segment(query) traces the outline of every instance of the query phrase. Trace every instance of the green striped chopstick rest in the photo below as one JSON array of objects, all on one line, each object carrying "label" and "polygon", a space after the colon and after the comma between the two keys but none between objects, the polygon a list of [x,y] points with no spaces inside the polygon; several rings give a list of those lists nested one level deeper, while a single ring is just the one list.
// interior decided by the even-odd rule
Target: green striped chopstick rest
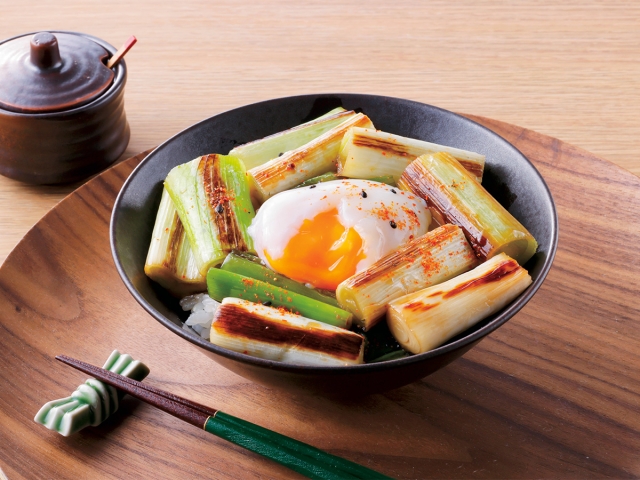
[{"label": "green striped chopstick rest", "polygon": [[388,479],[392,478],[355,463],[327,453],[309,445],[222,412],[218,411],[215,415],[208,418],[204,425],[204,430],[217,436],[281,464],[301,474],[313,479],[337,480],[342,479]]}]

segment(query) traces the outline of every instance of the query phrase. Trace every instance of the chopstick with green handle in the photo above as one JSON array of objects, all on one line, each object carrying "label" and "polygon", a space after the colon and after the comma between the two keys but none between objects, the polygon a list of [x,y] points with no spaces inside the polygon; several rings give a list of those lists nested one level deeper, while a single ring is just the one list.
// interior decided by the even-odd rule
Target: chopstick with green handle
[{"label": "chopstick with green handle", "polygon": [[60,361],[88,374],[135,397],[206,431],[279,463],[310,478],[317,479],[388,479],[391,478],[355,463],[327,453],[319,449],[225,413],[183,398],[170,393],[61,354],[55,358]]}]

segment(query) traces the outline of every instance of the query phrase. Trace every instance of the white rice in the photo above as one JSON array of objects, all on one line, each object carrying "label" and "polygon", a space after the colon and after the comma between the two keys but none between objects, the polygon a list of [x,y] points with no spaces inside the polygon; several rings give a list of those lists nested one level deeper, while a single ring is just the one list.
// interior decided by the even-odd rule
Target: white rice
[{"label": "white rice", "polygon": [[217,309],[220,304],[205,293],[201,293],[185,297],[180,301],[180,305],[184,311],[191,311],[190,315],[183,325],[183,329],[188,330],[193,330],[204,339],[209,340],[211,324],[214,315]]}]

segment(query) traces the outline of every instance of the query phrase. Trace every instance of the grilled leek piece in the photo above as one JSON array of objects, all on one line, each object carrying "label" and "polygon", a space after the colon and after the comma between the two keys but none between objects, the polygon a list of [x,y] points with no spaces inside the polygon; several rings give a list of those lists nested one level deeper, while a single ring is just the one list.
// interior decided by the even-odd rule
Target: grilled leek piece
[{"label": "grilled leek piece", "polygon": [[242,160],[247,170],[256,167],[289,151],[300,147],[356,114],[352,111],[347,111],[343,108],[339,107],[312,121],[258,140],[241,145],[231,150],[229,154]]},{"label": "grilled leek piece", "polygon": [[458,226],[447,224],[409,242],[397,250],[379,260],[367,269],[343,281],[338,287],[336,293],[340,306],[354,314],[355,323],[367,331],[381,319],[386,312],[388,303],[397,298],[435,284],[441,283],[471,269],[477,264],[477,260],[462,231]]},{"label": "grilled leek piece", "polygon": [[477,153],[427,142],[369,129],[353,127],[343,138],[339,153],[338,174],[344,176],[354,178],[369,178],[381,176],[391,176],[397,181],[407,166],[420,155],[445,151],[458,160],[478,182],[481,182],[484,170],[485,156]]},{"label": "grilled leek piece", "polygon": [[306,286],[301,283],[280,274],[261,264],[258,257],[232,252],[226,258],[221,266],[221,270],[227,271],[265,282],[284,289],[319,301],[340,308],[336,299],[324,294],[317,290]]},{"label": "grilled leek piece", "polygon": [[444,222],[460,225],[479,259],[484,260],[503,252],[523,265],[533,256],[537,248],[537,243],[531,233],[486,191],[456,159],[447,153],[439,152],[435,154],[420,156],[407,167],[398,182],[400,188],[411,192],[425,199],[434,213],[434,218],[441,218]]},{"label": "grilled leek piece", "polygon": [[198,292],[206,291],[206,282],[205,277],[201,275],[196,265],[194,256],[183,226],[167,190],[163,189],[162,195],[144,268],[145,274],[169,291],[174,296],[180,298]]},{"label": "grilled leek piece", "polygon": [[290,189],[307,180],[325,173],[336,170],[336,160],[342,138],[349,128],[356,126],[374,128],[368,116],[358,113],[344,121],[337,126],[298,148],[285,153],[281,156],[273,159],[262,165],[253,168],[248,171],[252,185],[252,196],[260,204],[275,194],[285,190]]},{"label": "grilled leek piece", "polygon": [[192,248],[198,269],[203,276],[212,267],[219,265],[230,251],[253,251],[253,242],[247,230],[255,214],[250,198],[245,169],[241,161],[235,157],[212,154],[203,156],[172,169],[165,180],[165,186],[175,206]]},{"label": "grilled leek piece", "polygon": [[228,297],[241,298],[263,303],[277,307],[281,307],[309,318],[335,326],[348,329],[352,322],[352,314],[339,308],[282,288],[269,284],[265,282],[216,268],[211,268],[207,274],[207,284],[209,296],[219,302]]},{"label": "grilled leek piece", "polygon": [[513,259],[503,253],[494,257],[470,271],[445,282],[399,298],[390,303],[387,314],[387,320],[390,330],[403,348],[413,353],[424,353],[441,345],[458,334],[463,332],[481,320],[497,312],[524,291],[532,282],[528,272]]},{"label": "grilled leek piece", "polygon": [[295,364],[315,366],[350,365],[363,363],[364,347],[364,337],[353,332],[326,324],[278,309],[237,298],[225,298],[215,313],[211,328],[210,341],[219,346],[238,352],[261,358]]}]

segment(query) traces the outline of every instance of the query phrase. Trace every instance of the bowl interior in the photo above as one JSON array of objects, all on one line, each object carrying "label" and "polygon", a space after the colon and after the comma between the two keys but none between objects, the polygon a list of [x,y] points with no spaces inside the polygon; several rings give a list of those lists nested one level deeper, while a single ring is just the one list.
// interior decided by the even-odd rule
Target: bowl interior
[{"label": "bowl interior", "polygon": [[[539,287],[551,266],[557,243],[557,216],[551,195],[544,181],[532,164],[511,144],[491,131],[463,117],[435,107],[407,100],[370,95],[344,94],[325,94],[281,98],[245,106],[209,118],[188,128],[161,145],[140,164],[125,183],[116,201],[111,222],[111,243],[116,266],[127,287],[141,305],[154,317],[175,333],[215,355],[226,357],[224,363],[235,361],[254,366],[299,373],[325,372],[338,369],[342,371],[373,371],[391,363],[398,366],[426,360],[456,349],[465,349],[505,322],[527,302]],[[400,135],[473,151],[486,155],[486,165],[483,186],[532,233],[539,243],[539,250],[525,266],[533,280],[532,285],[507,307],[431,352],[389,362],[348,367],[308,367],[287,365],[272,361],[254,358],[218,347],[181,328],[181,310],[176,301],[145,276],[143,268],[165,177],[173,167],[208,153],[228,153],[233,147],[297,125],[321,115],[338,106],[363,112],[370,117],[377,129]]]}]

